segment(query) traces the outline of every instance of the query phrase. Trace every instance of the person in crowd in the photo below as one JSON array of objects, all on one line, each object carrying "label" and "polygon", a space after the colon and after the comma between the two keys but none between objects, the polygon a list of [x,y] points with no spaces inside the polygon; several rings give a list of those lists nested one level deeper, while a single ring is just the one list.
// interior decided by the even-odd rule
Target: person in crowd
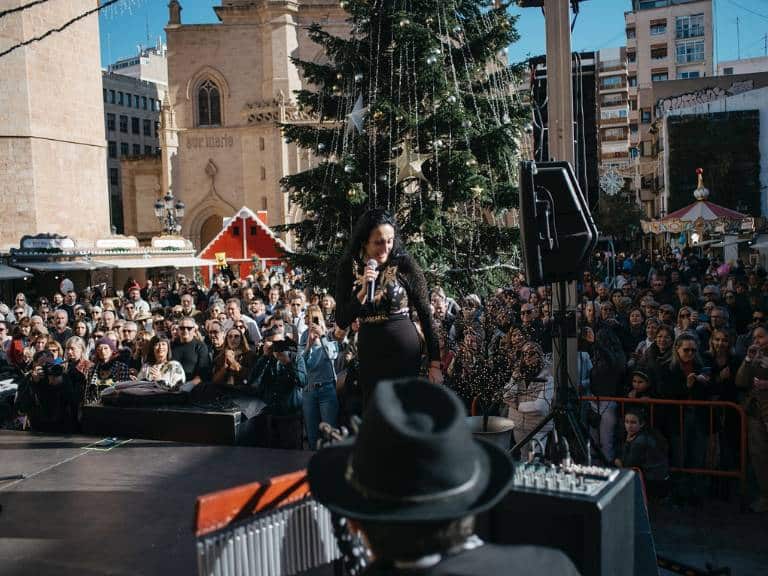
[{"label": "person in crowd", "polygon": [[646,326],[646,320],[645,315],[640,307],[631,307],[627,317],[626,344],[625,353],[629,356],[636,351],[640,343],[646,340],[647,333]]},{"label": "person in crowd", "polygon": [[751,509],[756,512],[768,512],[768,329],[764,326],[758,326],[752,330],[752,343],[748,349],[747,354],[736,375],[735,384],[744,394],[743,404],[747,415],[747,433],[749,454],[757,481],[759,493],[757,500],[751,504]]},{"label": "person in crowd", "polygon": [[[12,314],[10,314],[6,317],[6,321],[11,322],[9,323],[17,322],[19,317],[31,317],[34,313],[32,306],[27,301],[26,295],[20,292],[16,294],[14,301],[14,305],[12,308]],[[22,315],[17,315],[16,313],[18,309],[22,309]]]},{"label": "person in crowd", "polygon": [[182,295],[180,299],[180,303],[182,310],[183,316],[194,318],[196,321],[199,314],[200,316],[200,311],[196,308],[193,296],[188,293]]},{"label": "person in crowd", "polygon": [[[541,347],[534,342],[528,341],[522,346],[520,366],[512,373],[510,381],[504,391],[503,398],[509,408],[507,417],[515,423],[514,435],[517,443],[523,440],[550,412],[554,394],[554,379],[548,362]],[[542,450],[546,450],[547,436],[553,427],[551,422],[539,431],[533,438]],[[536,448],[531,442],[522,447],[521,454],[525,460],[529,451]]]},{"label": "person in crowd", "polygon": [[49,334],[62,346],[73,334],[72,329],[68,327],[69,317],[65,309],[59,309],[54,312],[53,317],[53,331]]},{"label": "person in crowd", "polygon": [[49,351],[53,357],[55,359],[64,357],[64,349],[62,345],[57,341],[49,337],[44,348]]},{"label": "person in crowd", "polygon": [[338,423],[339,402],[336,393],[336,377],[335,362],[339,353],[338,343],[330,337],[323,310],[319,306],[310,305],[305,313],[309,324],[299,343],[299,349],[304,358],[307,372],[307,382],[303,394],[303,412],[307,436],[310,449],[316,449],[319,433],[319,425],[324,422],[335,428]]},{"label": "person in crowd", "polygon": [[[431,382],[442,383],[439,347],[431,320],[426,279],[415,260],[405,251],[395,220],[386,210],[374,209],[365,213],[358,219],[345,255],[339,265],[336,292],[336,322],[342,329],[346,329],[355,318],[361,318],[361,328],[358,340],[359,372],[364,408],[377,383],[381,380],[418,375],[422,363],[421,344],[418,333],[409,313],[411,307],[417,312],[424,336],[429,363],[429,377]],[[369,282],[374,286],[373,301],[368,300]],[[369,266],[368,261],[376,261],[376,267]]]},{"label": "person in crowd", "polygon": [[186,381],[185,373],[181,364],[173,359],[171,345],[170,341],[164,336],[154,336],[149,343],[147,358],[136,376],[137,380],[155,382],[172,390],[180,388]]},{"label": "person in crowd", "polygon": [[653,496],[664,496],[668,493],[669,473],[669,465],[666,444],[660,434],[654,434],[647,424],[647,417],[644,410],[637,408],[633,408],[626,411],[624,418],[625,437],[619,455],[613,463],[619,467],[633,468],[640,469],[642,473],[647,492]]},{"label": "person in crowd", "polygon": [[[506,454],[498,447],[475,440],[470,433],[461,401],[445,388],[418,381],[383,381],[374,391],[370,409],[354,442],[334,445],[317,452],[309,462],[308,475],[313,496],[333,512],[349,520],[352,530],[361,532],[375,562],[364,571],[365,576],[392,574],[450,574],[455,575],[508,573],[511,566],[525,567],[521,572],[574,576],[578,571],[562,552],[536,547],[504,547],[486,544],[474,536],[476,515],[494,506],[504,494],[512,478],[513,467]],[[450,498],[440,497],[445,492],[452,494]]]},{"label": "person in crowd", "polygon": [[178,324],[178,331],[179,340],[172,343],[172,357],[182,365],[189,387],[194,387],[209,380],[211,376],[210,356],[207,348],[203,341],[198,337],[198,327],[194,319],[190,317],[183,317]]},{"label": "person in crowd", "polygon": [[[261,439],[269,438],[271,447],[298,448],[302,434],[300,417],[303,407],[302,393],[308,379],[303,354],[298,353],[295,343],[278,334],[270,334],[269,339],[264,343],[262,356],[254,363],[248,378],[248,383],[255,391],[257,395],[265,404],[260,421],[262,430],[256,436]],[[271,420],[271,428],[264,428],[270,425],[270,417],[296,417]]]},{"label": "person in crowd", "polygon": [[216,352],[213,358],[213,383],[219,386],[246,386],[248,382],[248,377],[254,358],[249,346],[245,333],[234,327],[224,331],[223,345],[221,349]]},{"label": "person in crowd", "polygon": [[10,331],[10,326],[5,320],[0,320],[0,347],[6,354],[9,348],[12,338]]},{"label": "person in crowd", "polygon": [[654,394],[653,384],[650,375],[645,371],[639,369],[633,371],[631,375],[630,388],[627,397],[639,399],[640,398],[652,398]]},{"label": "person in crowd", "polygon": [[329,294],[323,294],[321,301],[321,306],[326,325],[329,330],[332,330],[335,325],[335,318],[336,300]]},{"label": "person in crowd", "polygon": [[261,335],[256,321],[242,313],[240,300],[233,297],[226,301],[226,321],[223,326],[227,332],[238,324],[244,325],[247,332],[247,338],[250,343],[257,346],[261,340]]},{"label": "person in crowd", "polygon": [[339,355],[337,359],[337,397],[339,401],[340,411],[339,422],[349,428],[351,416],[362,416],[362,393],[359,383],[359,365],[357,351],[357,342],[360,325],[359,320],[355,319],[350,325],[348,330],[344,331],[336,325],[334,329],[334,338],[337,342],[341,342]]},{"label": "person in crowd", "polygon": [[698,337],[698,335],[692,323],[693,308],[687,306],[683,306],[678,310],[677,317],[677,321],[675,325],[675,333],[676,337],[684,333],[688,333]]},{"label": "person in crowd", "polygon": [[583,304],[584,316],[582,320],[582,325],[590,327],[596,333],[600,319],[600,304],[595,300],[589,300]]},{"label": "person in crowd", "polygon": [[290,321],[286,323],[286,337],[291,338],[294,342],[299,343],[304,333],[308,327],[305,321],[305,301],[302,293],[298,292],[291,295],[289,299],[289,306],[288,310],[292,317]]},{"label": "person in crowd", "polygon": [[105,335],[96,342],[94,362],[89,374],[85,392],[85,401],[90,403],[99,401],[101,392],[106,388],[120,382],[130,381],[129,367],[117,359],[117,342]]},{"label": "person in crowd", "polygon": [[66,342],[64,354],[65,364],[65,371],[77,394],[77,403],[79,407],[85,402],[85,393],[87,386],[88,378],[92,365],[86,354],[86,346],[84,341],[77,336],[73,336]]},{"label": "person in crowd", "polygon": [[257,324],[260,330],[261,330],[267,317],[266,308],[264,301],[261,297],[255,297],[249,302],[248,309],[248,314]]},{"label": "person in crowd", "polygon": [[282,306],[281,299],[281,293],[278,287],[274,286],[269,289],[268,293],[268,300],[265,307],[267,315],[273,315]]},{"label": "person in crowd", "polygon": [[[609,325],[605,325],[596,332],[591,360],[592,364],[590,394],[597,397],[616,397],[621,395],[623,386],[626,360],[622,345],[614,329]],[[615,438],[618,413],[618,407],[615,401],[607,401],[599,400],[592,402],[592,408],[600,417],[599,427],[595,432],[595,446],[599,448],[607,462],[612,462],[615,456]]]},{"label": "person in crowd", "polygon": [[78,398],[78,390],[65,374],[63,358],[55,358],[46,350],[35,353],[32,362],[32,367],[18,392],[16,404],[19,411],[27,415],[31,430],[38,432],[59,433],[71,433],[77,430]]},{"label": "person in crowd", "polygon": [[22,318],[18,323],[14,325],[12,333],[12,339],[8,349],[8,357],[11,364],[22,370],[26,369],[27,362],[24,356],[24,350],[28,345],[30,341],[31,327],[31,322],[29,318]]},{"label": "person in crowd", "polygon": [[126,302],[123,308],[125,310],[125,305],[132,305],[135,313],[143,312],[146,313],[150,313],[150,305],[141,297],[141,286],[136,282],[129,285],[126,291]]}]

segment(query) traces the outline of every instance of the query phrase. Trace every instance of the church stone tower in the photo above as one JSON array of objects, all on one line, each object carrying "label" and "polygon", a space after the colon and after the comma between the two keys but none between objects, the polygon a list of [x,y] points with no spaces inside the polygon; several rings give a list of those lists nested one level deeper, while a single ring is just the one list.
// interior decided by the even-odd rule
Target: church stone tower
[{"label": "church stone tower", "polygon": [[[95,13],[62,30],[0,58],[0,206],[0,249],[17,246],[22,235],[45,232],[65,234],[84,245],[109,234],[109,215],[100,59],[98,17]],[[67,0],[29,8],[0,19],[0,46],[6,48],[42,34],[93,8],[96,0]],[[0,10],[27,4],[26,0],[0,0]]]}]

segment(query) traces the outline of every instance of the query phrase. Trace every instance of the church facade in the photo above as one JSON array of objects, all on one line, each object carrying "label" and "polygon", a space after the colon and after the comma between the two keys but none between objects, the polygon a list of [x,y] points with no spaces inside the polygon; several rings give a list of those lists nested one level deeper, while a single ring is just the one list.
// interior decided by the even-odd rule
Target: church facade
[{"label": "church facade", "polygon": [[187,205],[182,233],[198,247],[205,246],[222,227],[222,219],[233,215],[243,206],[268,213],[269,226],[291,222],[300,216],[280,187],[279,181],[283,176],[306,169],[316,160],[305,151],[283,141],[278,122],[311,121],[296,107],[294,91],[304,86],[300,71],[291,61],[292,57],[313,61],[323,59],[322,49],[308,38],[307,27],[316,21],[333,33],[344,34],[348,26],[338,0],[224,0],[214,9],[220,22],[212,24],[182,24],[180,1],[170,0],[167,30],[169,93],[163,107],[161,137],[162,157],[162,195],[169,189]]}]

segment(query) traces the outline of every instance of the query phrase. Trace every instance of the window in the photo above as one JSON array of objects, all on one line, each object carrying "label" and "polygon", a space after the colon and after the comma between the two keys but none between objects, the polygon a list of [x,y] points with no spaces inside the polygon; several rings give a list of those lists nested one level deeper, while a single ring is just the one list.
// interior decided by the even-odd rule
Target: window
[{"label": "window", "polygon": [[135,117],[131,117],[131,123],[132,133],[135,134],[140,134],[140,119]]},{"label": "window", "polygon": [[125,133],[129,132],[128,131],[128,117],[125,115],[120,115],[119,120],[119,126],[120,132]]},{"label": "window", "polygon": [[145,145],[144,148],[144,153],[146,156],[150,156],[153,155],[153,147],[151,146]]},{"label": "window", "polygon": [[628,85],[631,87],[637,87],[637,77],[635,76],[629,76],[628,79]]},{"label": "window", "polygon": [[119,91],[118,94],[118,104],[122,106],[124,105],[124,93],[121,91]]},{"label": "window", "polygon": [[678,77],[680,79],[684,79],[699,78],[700,76],[700,72],[698,71],[686,71],[678,73]]},{"label": "window", "polygon": [[651,110],[649,109],[642,109],[641,112],[641,123],[645,124],[649,124],[651,121]]},{"label": "window", "polygon": [[114,141],[108,141],[108,157],[111,158],[117,158],[117,143]]},{"label": "window", "polygon": [[251,226],[250,229],[250,235],[253,236],[257,236],[257,226]]},{"label": "window", "polygon": [[141,155],[141,145],[137,144],[133,144],[132,147],[132,153],[134,156],[138,156]]},{"label": "window", "polygon": [[632,39],[636,38],[636,32],[634,27],[630,28],[626,28],[626,35],[627,39]]},{"label": "window", "polygon": [[652,82],[665,81],[669,79],[668,77],[668,73],[669,72],[666,71],[662,72],[653,72],[651,78]]},{"label": "window", "polygon": [[704,60],[704,40],[686,40],[677,44],[677,64],[683,64],[693,62],[700,62]]},{"label": "window", "polygon": [[139,107],[140,98],[138,95],[134,95],[134,107],[138,109]]},{"label": "window", "polygon": [[126,94],[126,104],[128,108],[132,107],[132,98],[131,94],[127,93]]},{"label": "window", "polygon": [[734,73],[734,68],[732,67],[725,67],[723,70],[723,75],[733,75]]},{"label": "window", "polygon": [[645,140],[647,141],[642,141],[641,144],[642,156],[647,157],[649,157],[653,155],[653,144],[651,141]]},{"label": "window", "polygon": [[684,39],[704,36],[704,14],[694,14],[696,15],[682,16],[678,16],[676,19],[676,37],[679,39]]},{"label": "window", "polygon": [[651,48],[651,60],[661,60],[667,58],[668,52],[666,46],[656,46]]},{"label": "window", "polygon": [[148,101],[146,96],[142,96],[142,108],[145,110],[149,109],[148,108]]},{"label": "window", "polygon": [[636,63],[636,52],[632,51],[630,53],[628,50],[627,55],[627,62],[631,64],[632,63]]},{"label": "window", "polygon": [[108,113],[106,114],[107,122],[107,130],[110,131],[115,131],[116,127],[116,117],[114,113]]},{"label": "window", "polygon": [[103,89],[103,102],[107,102],[108,100],[107,89]]},{"label": "window", "polygon": [[115,90],[110,89],[109,92],[109,101],[111,104],[115,104],[116,102],[116,95]]},{"label": "window", "polygon": [[268,201],[267,197],[262,197],[261,200],[261,209],[264,210],[268,210]]},{"label": "window", "polygon": [[600,114],[602,119],[606,120],[609,119],[618,119],[627,118],[628,114],[627,109],[611,109],[607,110],[601,110]]},{"label": "window", "polygon": [[144,136],[152,136],[152,124],[150,119],[143,119],[142,123],[143,133]]},{"label": "window", "polygon": [[652,36],[665,35],[667,30],[667,25],[666,20],[661,21],[652,21],[650,25],[650,35]]},{"label": "window", "polygon": [[636,111],[638,108],[638,103],[636,98],[630,100],[630,109],[634,111]]},{"label": "window", "polygon": [[129,154],[129,144],[125,142],[121,142],[123,143],[120,143],[120,150],[121,156],[128,156]]},{"label": "window", "polygon": [[618,141],[626,139],[627,135],[626,130],[622,127],[615,128],[608,128],[603,131],[604,140],[609,141]]},{"label": "window", "polygon": [[630,157],[635,158],[637,158],[639,155],[639,151],[637,147],[630,147],[629,151],[630,153]]},{"label": "window", "polygon": [[155,121],[154,124],[154,136],[157,137],[158,137],[159,133],[160,123],[159,121]]},{"label": "window", "polygon": [[630,134],[637,134],[639,130],[639,128],[637,124],[635,123],[629,124]]},{"label": "window", "polygon": [[602,95],[602,106],[617,106],[626,104],[625,95],[617,93]]},{"label": "window", "polygon": [[602,83],[603,87],[607,87],[607,88],[620,86],[622,83],[622,76],[611,76],[602,79]]},{"label": "window", "polygon": [[149,98],[149,106],[151,111],[155,111],[155,99],[153,98]]},{"label": "window", "polygon": [[197,92],[198,102],[198,125],[203,126],[216,126],[221,125],[220,92],[217,86],[209,80],[205,80],[200,86]]},{"label": "window", "polygon": [[232,232],[233,236],[239,236],[240,232],[240,230],[238,226],[234,226],[232,229]]},{"label": "window", "polygon": [[110,185],[114,186],[118,186],[119,184],[119,172],[118,168],[109,168],[109,177]]},{"label": "window", "polygon": [[260,167],[260,179],[262,180],[266,180],[266,170],[264,166]]},{"label": "window", "polygon": [[264,151],[265,149],[265,141],[263,137],[260,137],[259,140],[259,149],[260,151]]}]

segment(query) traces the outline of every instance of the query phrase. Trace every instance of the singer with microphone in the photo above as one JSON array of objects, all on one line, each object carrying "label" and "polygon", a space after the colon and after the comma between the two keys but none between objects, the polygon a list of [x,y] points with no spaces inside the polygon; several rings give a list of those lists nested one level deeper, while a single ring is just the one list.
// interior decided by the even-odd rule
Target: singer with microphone
[{"label": "singer with microphone", "polygon": [[358,341],[359,380],[365,408],[376,384],[383,379],[412,378],[418,376],[421,364],[421,342],[416,328],[411,318],[411,310],[416,310],[424,336],[429,363],[428,379],[433,383],[442,384],[439,349],[431,317],[427,284],[423,273],[413,258],[405,251],[393,216],[381,208],[366,211],[357,221],[346,252],[339,265],[336,293],[336,323],[344,330],[357,318],[360,322]]}]

